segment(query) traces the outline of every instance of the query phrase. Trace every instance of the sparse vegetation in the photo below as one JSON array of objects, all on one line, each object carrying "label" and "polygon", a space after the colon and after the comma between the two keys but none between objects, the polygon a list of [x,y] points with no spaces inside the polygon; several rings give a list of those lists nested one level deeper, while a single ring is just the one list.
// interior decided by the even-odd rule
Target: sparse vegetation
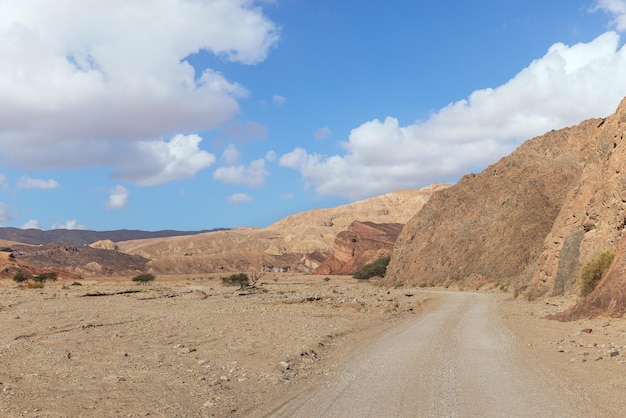
[{"label": "sparse vegetation", "polygon": [[245,273],[239,273],[235,274],[225,277],[220,278],[224,284],[228,286],[240,286],[240,290],[250,285],[250,280],[249,276]]},{"label": "sparse vegetation", "polygon": [[43,282],[26,282],[26,288],[33,289],[40,289],[44,287],[44,286]]},{"label": "sparse vegetation", "polygon": [[14,281],[21,284],[25,284],[27,288],[43,288],[44,282],[49,281],[56,281],[58,276],[56,272],[51,272],[43,273],[33,277],[31,274],[25,271],[18,271],[13,278]]},{"label": "sparse vegetation", "polygon": [[17,283],[23,283],[28,281],[28,280],[33,277],[28,273],[24,271],[19,271],[14,275],[13,280]]},{"label": "sparse vegetation", "polygon": [[580,277],[579,291],[581,297],[585,297],[593,292],[601,278],[603,273],[610,265],[616,255],[611,251],[604,251],[596,256],[596,257],[582,267]]},{"label": "sparse vegetation", "polygon": [[83,285],[79,282],[75,281],[70,285],[73,286],[81,286]]},{"label": "sparse vegetation", "polygon": [[255,272],[250,272],[250,276],[246,273],[240,273],[221,278],[223,283],[228,286],[237,286],[238,284],[240,290],[247,288],[255,288],[260,279],[266,274],[262,271]]},{"label": "sparse vegetation", "polygon": [[379,277],[385,277],[387,267],[390,261],[390,256],[385,256],[378,259],[371,263],[367,264],[355,273],[354,273],[353,277],[359,279],[369,279],[376,276]]},{"label": "sparse vegetation", "polygon": [[145,273],[136,276],[132,278],[132,281],[137,282],[144,285],[150,282],[155,280],[155,276],[151,274],[147,273]]},{"label": "sparse vegetation", "polygon": [[46,272],[48,273],[43,273],[34,277],[33,280],[34,282],[43,284],[44,282],[49,281],[56,281],[58,276],[59,275],[55,272]]}]

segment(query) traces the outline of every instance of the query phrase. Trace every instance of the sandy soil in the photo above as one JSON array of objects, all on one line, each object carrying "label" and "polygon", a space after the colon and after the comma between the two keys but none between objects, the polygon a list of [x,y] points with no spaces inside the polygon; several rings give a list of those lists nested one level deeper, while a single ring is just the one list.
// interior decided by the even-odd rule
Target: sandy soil
[{"label": "sandy soil", "polygon": [[[294,398],[334,375],[355,353],[379,335],[435,308],[441,296],[419,289],[387,288],[345,277],[278,275],[263,277],[264,284],[257,291],[242,295],[235,288],[223,286],[219,279],[210,277],[160,277],[148,286],[137,286],[127,278],[84,281],[82,286],[73,286],[68,282],[49,283],[42,289],[19,288],[10,280],[0,281],[0,416],[12,417],[105,416],[259,416],[284,400]],[[566,299],[535,302],[514,301],[509,294],[496,295],[503,322],[510,331],[518,356],[564,384],[553,389],[577,392],[582,402],[598,405],[607,416],[623,416],[625,402],[622,395],[625,384],[626,321],[602,319],[565,323],[544,320],[540,317],[574,302]]]}]

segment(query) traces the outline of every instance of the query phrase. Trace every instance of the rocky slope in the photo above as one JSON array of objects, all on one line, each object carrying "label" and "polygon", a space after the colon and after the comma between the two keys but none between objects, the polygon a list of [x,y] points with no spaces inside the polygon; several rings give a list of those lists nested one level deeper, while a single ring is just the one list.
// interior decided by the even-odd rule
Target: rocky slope
[{"label": "rocky slope", "polygon": [[379,224],[371,222],[354,221],[346,231],[340,232],[337,236],[332,253],[313,273],[325,275],[330,274],[337,274],[342,275],[353,274],[363,266],[381,257],[390,255],[393,249],[394,244],[404,225],[399,223],[387,224]]},{"label": "rocky slope", "polygon": [[62,278],[67,276],[75,279],[91,275],[109,276],[114,275],[132,275],[145,271],[148,260],[140,256],[127,254],[113,249],[96,248],[89,246],[73,246],[65,244],[49,244],[38,246],[13,244],[9,247],[5,247],[2,252],[8,254],[8,258],[0,259],[0,266],[3,270],[0,276],[11,277],[20,269],[35,274],[47,271],[63,272]]},{"label": "rocky slope", "polygon": [[526,142],[510,155],[477,174],[466,175],[457,185],[434,194],[417,215],[408,222],[397,241],[387,275],[390,280],[402,283],[462,284],[478,278],[493,282],[507,282],[530,296],[553,295],[576,291],[576,283],[580,267],[600,252],[609,249],[623,251],[617,245],[626,224],[626,146],[623,142],[626,129],[626,98],[614,114],[604,119],[591,119],[573,127],[551,132]]},{"label": "rocky slope", "polygon": [[151,260],[147,265],[155,273],[237,272],[264,269],[274,271],[310,272],[316,269],[332,251],[337,235],[348,228],[354,221],[403,224],[416,213],[435,191],[444,189],[449,185],[433,185],[420,189],[399,191],[333,208],[312,210],[287,217],[265,228],[238,228],[227,231],[217,231],[193,236],[117,242],[121,251],[142,256]]}]

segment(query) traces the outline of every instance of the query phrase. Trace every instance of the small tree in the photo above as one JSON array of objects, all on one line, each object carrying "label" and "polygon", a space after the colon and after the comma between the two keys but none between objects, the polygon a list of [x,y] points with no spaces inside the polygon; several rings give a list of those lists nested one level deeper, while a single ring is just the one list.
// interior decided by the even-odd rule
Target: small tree
[{"label": "small tree", "polygon": [[145,285],[150,282],[155,280],[155,276],[151,274],[147,273],[145,273],[136,276],[132,278],[132,281]]},{"label": "small tree", "polygon": [[381,257],[373,262],[365,265],[355,273],[354,273],[353,277],[359,279],[369,279],[376,276],[380,277],[384,277],[386,273],[387,267],[390,261],[390,256]]},{"label": "small tree", "polygon": [[249,276],[245,273],[241,273],[237,274],[234,274],[230,276],[221,278],[222,282],[228,286],[234,286],[239,285],[241,290],[251,285],[250,284],[250,280]]},{"label": "small tree", "polygon": [[263,271],[255,271],[250,273],[250,278],[248,286],[255,287],[258,282],[265,274],[265,272]]}]

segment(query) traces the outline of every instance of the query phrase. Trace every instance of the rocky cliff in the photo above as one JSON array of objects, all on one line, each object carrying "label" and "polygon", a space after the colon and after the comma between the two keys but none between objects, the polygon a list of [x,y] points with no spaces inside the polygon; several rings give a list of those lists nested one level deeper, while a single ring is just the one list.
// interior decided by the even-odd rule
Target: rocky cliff
[{"label": "rocky cliff", "polygon": [[312,274],[353,274],[365,265],[372,262],[381,257],[390,255],[396,240],[404,225],[399,223],[387,224],[379,224],[371,222],[364,222],[354,221],[347,230],[339,233],[336,238],[332,253]]},{"label": "rocky cliff", "polygon": [[514,152],[480,173],[465,176],[456,185],[434,194],[418,214],[409,221],[398,238],[387,274],[389,280],[402,283],[462,284],[478,278],[494,282],[507,282],[530,295],[557,294],[575,291],[579,268],[604,249],[615,249],[626,223],[624,216],[626,205],[626,146],[623,142],[626,128],[626,98],[613,115],[604,119],[591,119],[573,127],[547,133],[524,143]]}]

